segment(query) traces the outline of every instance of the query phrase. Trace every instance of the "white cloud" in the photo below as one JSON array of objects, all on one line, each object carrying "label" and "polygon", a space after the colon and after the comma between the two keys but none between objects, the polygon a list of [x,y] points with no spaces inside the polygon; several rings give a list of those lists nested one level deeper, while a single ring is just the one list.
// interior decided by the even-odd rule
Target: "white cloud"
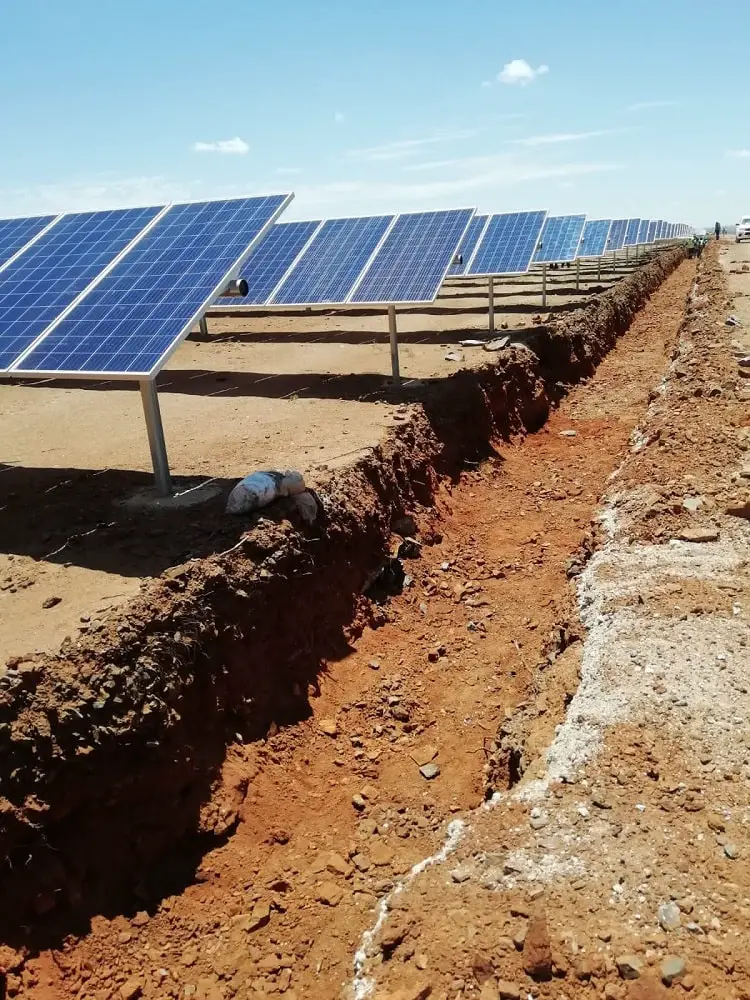
[{"label": "white cloud", "polygon": [[553,133],[540,135],[517,139],[508,140],[508,142],[517,145],[532,147],[544,145],[580,141],[602,136],[614,134],[623,131],[619,129],[610,129],[606,130],[601,130],[576,133]]},{"label": "white cloud", "polygon": [[250,148],[249,144],[239,137],[234,138],[209,142],[201,141],[196,141],[192,147],[194,152],[199,153],[217,153],[225,155],[246,155]]},{"label": "white cloud", "polygon": [[538,76],[543,75],[549,72],[549,68],[546,64],[542,64],[535,69],[525,59],[514,59],[505,65],[497,77],[498,81],[505,84],[525,86],[533,82]]},{"label": "white cloud", "polygon": [[401,140],[373,147],[348,150],[346,156],[361,161],[371,161],[379,162],[405,159],[415,154],[425,147],[441,143],[459,141],[475,137],[478,133],[478,129],[467,129],[450,132],[444,132],[425,138]]},{"label": "white cloud", "polygon": [[336,111],[334,115],[334,122],[337,124],[343,124],[347,121],[346,116],[342,111]]},{"label": "white cloud", "polygon": [[638,102],[628,106],[627,111],[632,112],[636,112],[655,109],[674,107],[678,107],[680,102],[673,100],[652,100],[648,101]]},{"label": "white cloud", "polygon": [[729,150],[726,155],[730,158],[741,159],[745,159],[750,158],[750,149],[744,149]]}]

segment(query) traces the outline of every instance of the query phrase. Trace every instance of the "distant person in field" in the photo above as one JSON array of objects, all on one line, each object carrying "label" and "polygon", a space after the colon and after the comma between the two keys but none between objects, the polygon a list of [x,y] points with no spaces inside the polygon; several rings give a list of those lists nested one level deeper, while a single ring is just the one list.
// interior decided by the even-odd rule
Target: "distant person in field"
[{"label": "distant person in field", "polygon": [[714,228],[716,240],[720,240],[721,230],[721,226],[719,222],[717,221]]}]

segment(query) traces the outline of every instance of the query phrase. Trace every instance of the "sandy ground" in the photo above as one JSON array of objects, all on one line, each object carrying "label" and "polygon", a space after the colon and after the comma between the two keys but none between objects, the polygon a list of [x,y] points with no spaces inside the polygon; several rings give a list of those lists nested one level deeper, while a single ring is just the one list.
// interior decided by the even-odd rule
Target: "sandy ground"
[{"label": "sandy ground", "polygon": [[[222,509],[226,494],[237,479],[259,468],[299,468],[314,485],[317,470],[347,462],[378,441],[397,416],[402,397],[387,383],[390,361],[386,318],[381,314],[342,313],[333,316],[318,312],[210,319],[208,343],[193,337],[181,346],[158,381],[167,445],[178,490],[209,480],[218,487],[218,496],[192,510],[133,509],[123,502],[149,491],[152,479],[140,397],[135,387],[115,382],[0,383],[0,441],[0,663],[35,650],[51,650],[137,593],[142,580],[190,557],[222,549],[231,530]],[[399,317],[402,374],[408,379],[438,380],[463,367],[488,360],[483,348],[459,346],[461,338],[487,336],[486,282],[452,282],[429,311],[408,312]],[[549,308],[542,312],[539,274],[496,284],[497,326],[522,331],[537,318],[571,309],[627,272],[623,261],[616,275],[604,270],[600,283],[595,264],[583,264],[580,291],[575,291],[575,269],[549,271]]]},{"label": "sandy ground", "polygon": [[[407,564],[412,583],[387,609],[384,627],[366,631],[348,656],[325,665],[311,720],[270,735],[264,745],[233,748],[225,767],[225,795],[239,806],[241,824],[225,845],[194,861],[184,858],[165,865],[162,902],[149,912],[95,918],[88,936],[29,962],[11,985],[21,995],[47,1000],[155,997],[243,998],[419,998],[624,997],[627,987],[611,958],[579,976],[575,962],[596,952],[637,947],[619,929],[599,879],[601,842],[593,836],[581,842],[584,872],[560,850],[570,812],[584,831],[600,832],[599,813],[589,828],[580,810],[620,809],[620,775],[641,804],[644,786],[659,780],[641,773],[640,742],[625,764],[606,761],[603,774],[558,802],[568,786],[550,785],[545,751],[578,724],[579,670],[590,683],[589,638],[584,639],[569,575],[582,567],[579,548],[590,549],[612,475],[630,453],[632,430],[649,422],[649,400],[668,364],[694,276],[693,264],[685,263],[665,283],[587,384],[575,388],[540,433],[504,448],[497,458],[441,495],[436,517],[424,516],[434,542]],[[555,978],[525,978],[521,966],[536,939],[544,954],[544,935],[533,928],[532,912],[543,900],[555,937]],[[509,853],[527,850],[530,822],[552,860],[546,869]],[[629,827],[622,852],[607,855],[619,874],[628,867]],[[665,745],[651,770],[675,771]],[[501,797],[491,810],[483,806],[487,779]],[[683,464],[688,453],[675,447],[658,453]],[[531,815],[525,790],[535,794],[540,813]],[[642,855],[632,863],[642,873]]]}]

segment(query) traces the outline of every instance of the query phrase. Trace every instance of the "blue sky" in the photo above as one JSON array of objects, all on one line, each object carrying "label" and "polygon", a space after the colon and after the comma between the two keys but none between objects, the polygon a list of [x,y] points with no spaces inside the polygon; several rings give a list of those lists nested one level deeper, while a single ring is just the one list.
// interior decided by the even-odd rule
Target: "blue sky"
[{"label": "blue sky", "polygon": [[293,189],[297,194],[287,219],[470,205],[486,212],[538,208],[600,216],[662,217],[702,224],[750,212],[750,128],[746,106],[750,92],[750,6],[742,0],[630,0],[626,3],[546,0],[506,3],[496,0],[354,0],[242,2],[224,8],[201,0],[3,0],[0,24],[0,214],[9,215]]}]

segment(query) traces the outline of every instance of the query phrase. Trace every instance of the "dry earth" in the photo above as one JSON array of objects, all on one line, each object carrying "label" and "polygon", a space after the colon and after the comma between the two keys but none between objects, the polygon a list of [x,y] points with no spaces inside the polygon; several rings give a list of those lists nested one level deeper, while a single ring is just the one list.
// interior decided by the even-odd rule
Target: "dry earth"
[{"label": "dry earth", "polygon": [[[742,996],[747,980],[740,940],[750,914],[744,796],[745,760],[746,521],[724,511],[742,507],[742,379],[730,347],[742,330],[725,328],[724,286],[710,251],[685,324],[683,320],[696,269],[687,261],[665,282],[587,384],[575,388],[539,433],[501,448],[495,458],[440,494],[436,509],[418,514],[421,545],[410,546],[407,585],[342,659],[331,660],[311,696],[313,716],[254,745],[235,745],[225,765],[223,792],[213,808],[237,810],[240,824],[224,845],[205,854],[177,851],[163,865],[160,899],[144,884],[139,912],[96,917],[88,934],[23,962],[9,953],[9,995],[49,1000],[154,997],[399,997],[658,997],[662,973],[698,996]],[[715,542],[674,541],[689,528],[719,533]]]}]

